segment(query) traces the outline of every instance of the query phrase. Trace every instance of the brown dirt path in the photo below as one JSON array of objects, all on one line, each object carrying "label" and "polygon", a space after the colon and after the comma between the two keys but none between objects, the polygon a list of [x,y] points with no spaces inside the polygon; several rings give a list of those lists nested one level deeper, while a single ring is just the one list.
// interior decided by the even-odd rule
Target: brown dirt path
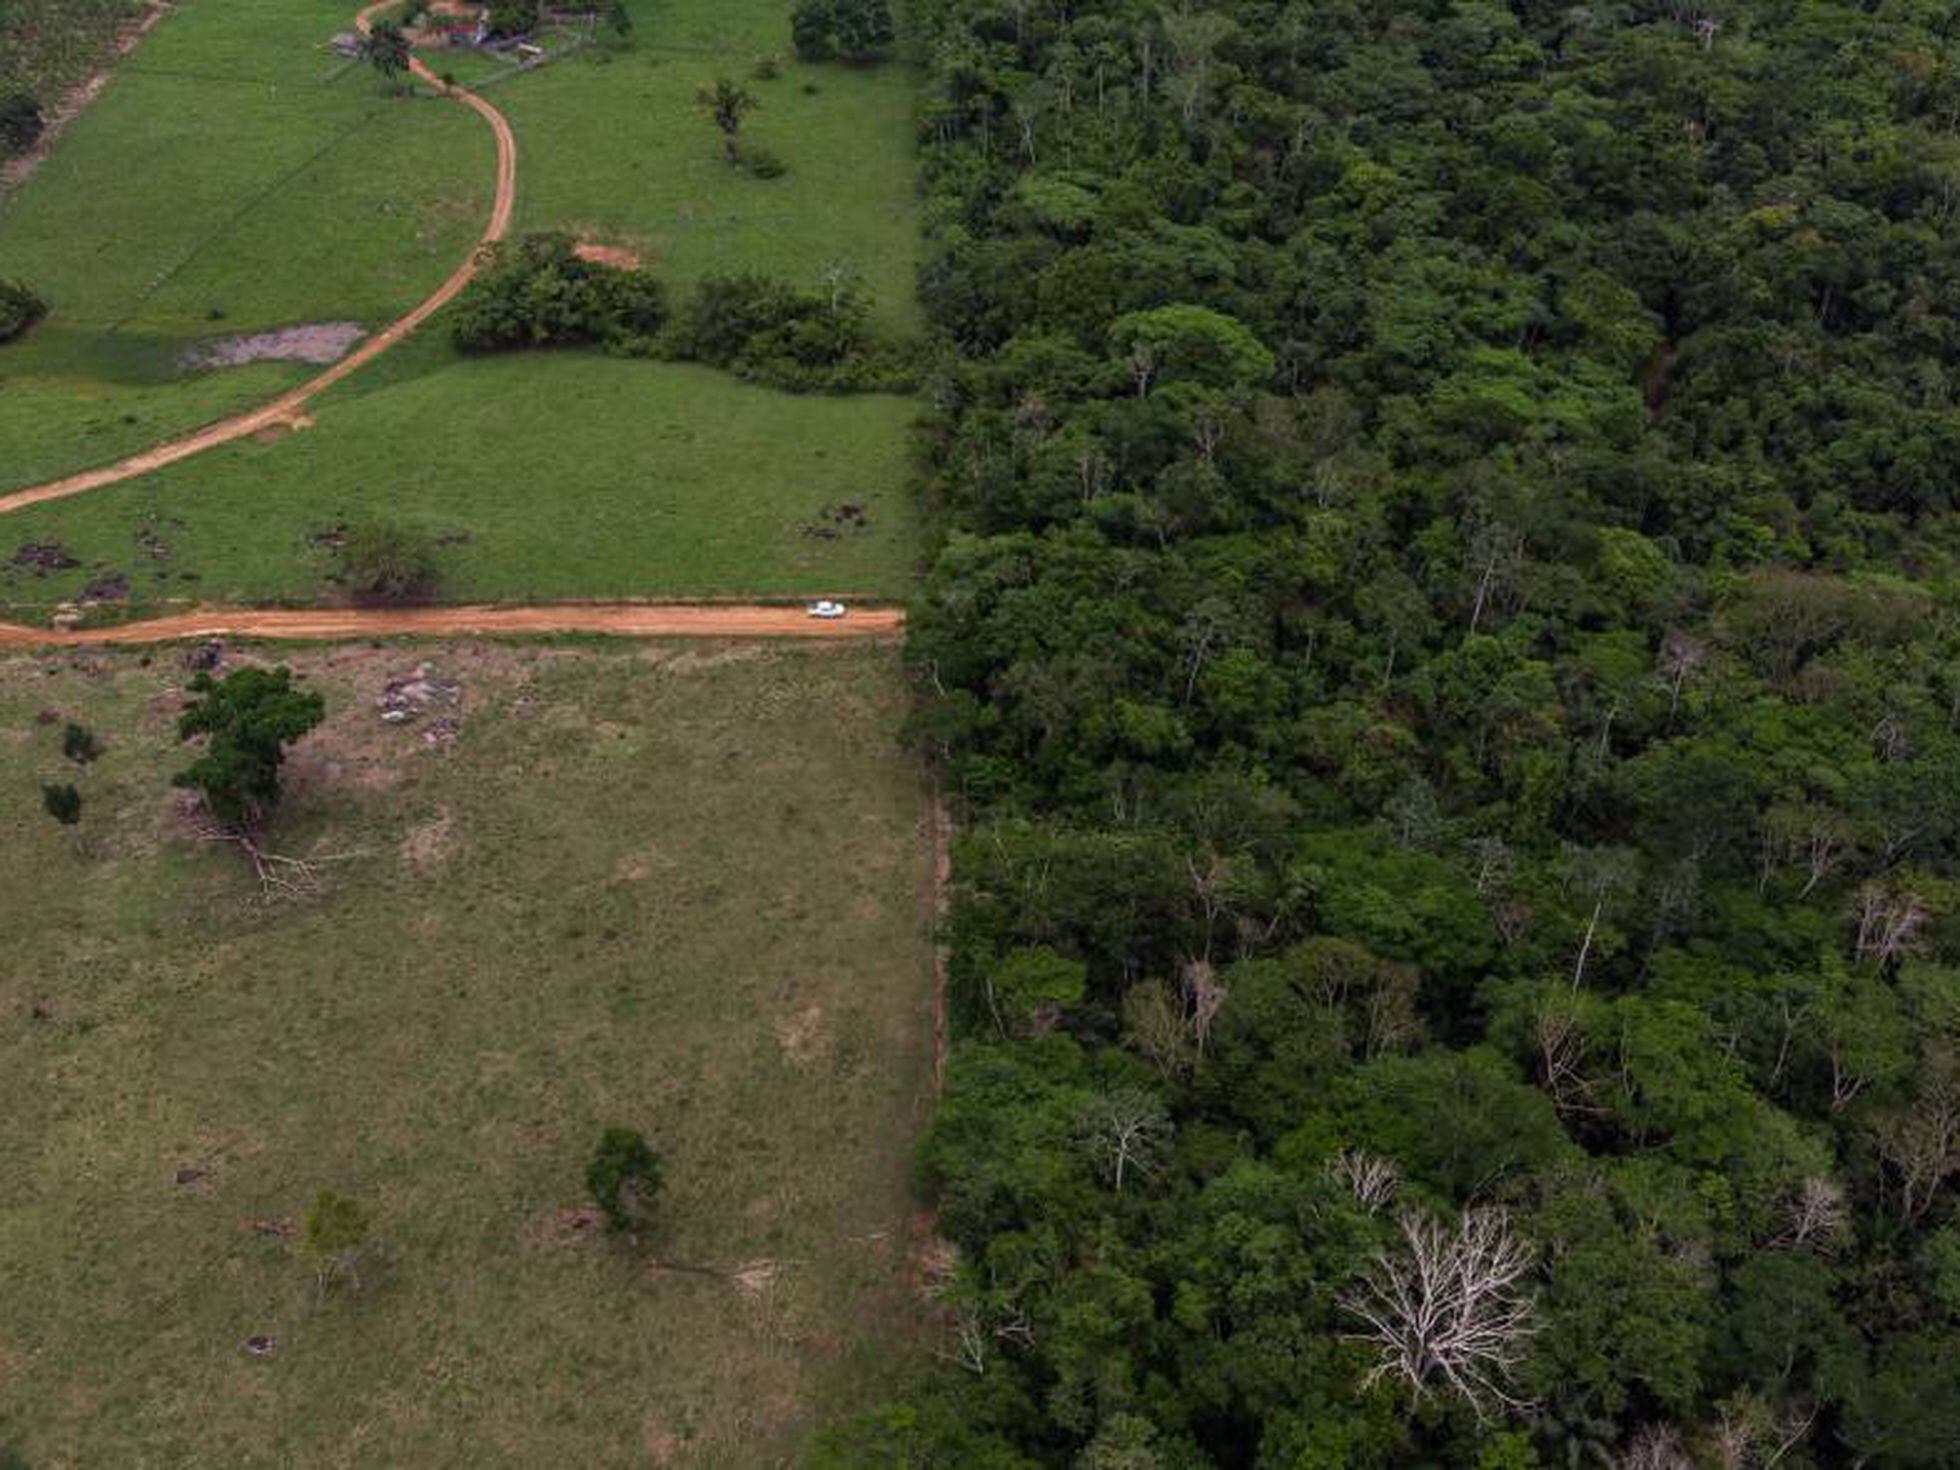
[{"label": "brown dirt path", "polygon": [[538,635],[587,633],[637,637],[724,638],[894,639],[904,631],[905,613],[899,608],[853,608],[843,619],[812,619],[801,606],[719,603],[567,603],[536,606],[464,606],[400,608],[255,609],[213,607],[115,626],[78,630],[47,629],[0,623],[0,649],[155,643],[225,636],[304,640],[335,640],[390,636]]},{"label": "brown dirt path", "polygon": [[[71,496],[149,473],[211,449],[263,431],[295,426],[306,403],[406,338],[461,291],[476,273],[481,247],[503,240],[508,230],[515,199],[516,144],[505,116],[475,93],[445,86],[418,58],[410,57],[411,74],[478,113],[492,128],[497,150],[495,195],[490,217],[475,248],[431,296],[329,368],[259,408],[168,441],[108,465],[0,495],[0,514]],[[377,0],[356,15],[355,26],[363,35],[370,30],[373,15],[394,1]]]}]

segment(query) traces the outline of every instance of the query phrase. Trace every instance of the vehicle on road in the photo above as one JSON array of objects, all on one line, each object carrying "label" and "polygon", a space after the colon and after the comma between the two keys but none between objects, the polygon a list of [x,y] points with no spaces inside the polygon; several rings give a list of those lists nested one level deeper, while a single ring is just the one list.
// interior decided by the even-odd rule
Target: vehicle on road
[{"label": "vehicle on road", "polygon": [[807,608],[808,617],[824,619],[837,619],[845,616],[847,610],[842,603],[830,600],[819,600],[809,604]]}]

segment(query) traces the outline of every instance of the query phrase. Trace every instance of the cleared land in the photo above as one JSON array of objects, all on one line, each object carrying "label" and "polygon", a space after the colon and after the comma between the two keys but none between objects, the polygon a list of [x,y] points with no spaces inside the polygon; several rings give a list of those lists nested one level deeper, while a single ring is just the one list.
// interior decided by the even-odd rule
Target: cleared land
[{"label": "cleared land", "polygon": [[[903,1156],[929,1066],[927,862],[918,774],[891,739],[902,705],[894,651],[877,647],[453,645],[303,651],[284,656],[327,695],[331,721],[296,753],[281,847],[359,852],[313,901],[264,909],[235,853],[186,840],[165,776],[183,761],[170,729],[184,673],[173,655],[0,659],[0,738],[15,776],[1,821],[0,1170],[0,1437],[34,1464],[767,1465],[785,1460],[811,1416],[840,1406],[902,1348],[907,1317]],[[756,1266],[749,1285],[646,1265],[573,1223],[591,1138],[612,1121],[642,1127],[668,1155],[668,1205],[648,1255],[717,1268]],[[357,1293],[320,1303],[290,1243],[244,1226],[296,1215],[322,1186],[366,1200],[384,1245]],[[427,660],[462,696],[401,728],[378,722],[382,683]],[[36,808],[33,782],[74,777],[87,793],[83,855]],[[94,726],[108,753],[76,775],[41,710]],[[454,740],[425,740],[442,716],[460,717]],[[277,1340],[267,1358],[244,1350],[254,1333]]]},{"label": "cleared land", "polygon": [[[324,591],[317,537],[340,521],[381,512],[448,536],[454,547],[443,595],[458,598],[815,593],[900,596],[909,588],[914,527],[906,488],[908,401],[883,397],[791,398],[692,368],[568,353],[466,361],[449,348],[438,323],[313,404],[316,426],[271,442],[230,445],[143,479],[6,517],[0,564],[20,545],[59,542],[79,564],[70,571],[5,578],[0,601],[28,610],[72,597],[105,576],[124,574],[136,597],[316,601]],[[900,68],[787,67],[778,81],[749,83],[764,102],[749,131],[790,165],[787,177],[763,181],[725,167],[692,94],[718,72],[745,76],[756,55],[787,50],[786,0],[638,4],[635,48],[615,55],[595,50],[496,84],[495,99],[518,127],[520,228],[562,227],[628,246],[682,289],[707,268],[755,267],[809,282],[832,260],[863,273],[892,325],[908,324],[916,236],[910,188],[909,76]],[[189,265],[159,286],[126,261],[96,291],[108,305],[84,322],[54,258],[62,240],[94,240],[85,212],[104,178],[117,180],[118,242],[150,239],[145,220],[181,214],[180,201],[139,173],[75,147],[113,102],[140,123],[144,104],[180,119],[170,155],[196,157],[206,136],[282,132],[277,118],[253,119],[208,87],[187,118],[176,99],[122,92],[120,79],[0,223],[0,268],[43,284],[58,312],[23,343],[0,351],[0,476],[15,486],[113,458],[190,424],[255,405],[309,371],[287,363],[171,377],[210,291],[197,283],[221,269],[265,276],[225,311],[224,330],[370,315],[352,282],[379,248],[369,230],[351,260],[322,261],[365,208],[343,201],[324,217],[198,241]],[[147,77],[162,39],[199,49],[201,24],[242,78],[261,65],[332,67],[311,46],[334,28],[327,5],[277,0],[262,14],[236,0],[192,0],[139,51],[131,70]],[[357,149],[350,176],[372,184],[407,156],[413,209],[449,216],[465,249],[488,189],[490,143],[475,137],[476,159],[430,167],[440,148]],[[369,112],[467,136],[481,125],[453,105],[383,98],[360,72],[283,88],[358,97]],[[205,217],[247,218],[235,201]],[[295,255],[284,236],[320,242]]]},{"label": "cleared land", "polygon": [[0,476],[10,488],[109,460],[194,426],[259,403],[318,369],[274,361],[216,372],[185,372],[182,359],[198,344],[231,334],[321,320],[385,324],[422,298],[466,255],[486,213],[494,175],[491,138],[476,118],[449,103],[384,95],[370,72],[329,56],[319,44],[350,22],[351,8],[316,0],[188,0],[117,66],[103,95],[78,118],[29,182],[0,202],[0,275],[27,280],[54,308],[47,322],[0,353]]}]

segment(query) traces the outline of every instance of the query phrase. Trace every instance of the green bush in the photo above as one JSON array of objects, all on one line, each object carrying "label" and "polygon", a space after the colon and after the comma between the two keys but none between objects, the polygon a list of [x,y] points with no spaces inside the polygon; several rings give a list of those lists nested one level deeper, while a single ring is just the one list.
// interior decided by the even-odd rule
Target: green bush
[{"label": "green bush", "polygon": [[433,592],[437,577],[435,550],[430,538],[418,531],[389,522],[368,522],[349,529],[338,552],[338,579],[354,601],[376,603],[397,603],[425,598]]},{"label": "green bush", "polygon": [[38,141],[44,129],[44,120],[37,100],[25,93],[16,93],[0,100],[0,157],[12,157],[24,153]]},{"label": "green bush", "polygon": [[898,390],[910,381],[906,365],[874,339],[867,299],[849,284],[824,292],[804,291],[759,274],[705,278],[671,325],[664,344],[670,356],[706,363],[790,391]]},{"label": "green bush", "polygon": [[77,764],[88,765],[100,756],[102,749],[100,742],[88,728],[78,723],[68,722],[64,728],[62,746],[64,756]]},{"label": "green bush", "polygon": [[662,1165],[659,1157],[636,1130],[611,1126],[602,1133],[586,1171],[586,1182],[593,1201],[605,1216],[610,1230],[624,1232],[646,1222],[662,1182]]},{"label": "green bush", "polygon": [[540,19],[540,6],[537,0],[495,0],[489,10],[489,31],[492,36],[507,38],[528,35],[537,27]]},{"label": "green bush", "polygon": [[665,291],[651,272],[623,269],[579,258],[569,235],[536,234],[492,247],[483,268],[460,296],[451,328],[455,344],[464,351],[488,351],[521,347],[595,344],[631,348],[637,339],[648,339],[658,332],[666,316]]},{"label": "green bush", "polygon": [[0,342],[6,342],[19,336],[46,314],[47,306],[30,288],[18,281],[0,279]]},{"label": "green bush", "polygon": [[895,28],[888,0],[800,0],[792,16],[792,42],[799,56],[815,62],[838,57],[858,63],[874,59],[886,52],[895,40]]}]

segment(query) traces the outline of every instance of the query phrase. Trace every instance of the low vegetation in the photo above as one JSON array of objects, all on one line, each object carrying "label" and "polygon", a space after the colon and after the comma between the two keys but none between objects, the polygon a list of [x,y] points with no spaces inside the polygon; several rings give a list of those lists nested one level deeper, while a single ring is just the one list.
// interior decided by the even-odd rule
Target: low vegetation
[{"label": "low vegetation", "polygon": [[[931,1069],[920,775],[894,735],[906,698],[894,649],[427,644],[283,651],[292,690],[318,694],[327,718],[286,751],[272,836],[293,855],[344,852],[312,896],[269,903],[231,848],[202,841],[169,777],[184,761],[175,730],[188,650],[0,660],[0,735],[23,776],[0,812],[0,1097],[7,1289],[0,1293],[0,1440],[29,1464],[320,1464],[355,1455],[388,1465],[783,1464],[815,1421],[856,1403],[917,1344],[904,1159]],[[40,811],[31,781],[72,773],[46,709],[100,733],[82,826],[101,814],[85,851]],[[222,689],[271,668],[235,647],[210,671]]]},{"label": "low vegetation", "polygon": [[451,337],[461,350],[475,352],[520,347],[600,345],[624,352],[645,352],[666,318],[665,291],[652,273],[580,258],[570,236],[546,233],[488,247],[481,270],[458,299],[451,320]]}]

